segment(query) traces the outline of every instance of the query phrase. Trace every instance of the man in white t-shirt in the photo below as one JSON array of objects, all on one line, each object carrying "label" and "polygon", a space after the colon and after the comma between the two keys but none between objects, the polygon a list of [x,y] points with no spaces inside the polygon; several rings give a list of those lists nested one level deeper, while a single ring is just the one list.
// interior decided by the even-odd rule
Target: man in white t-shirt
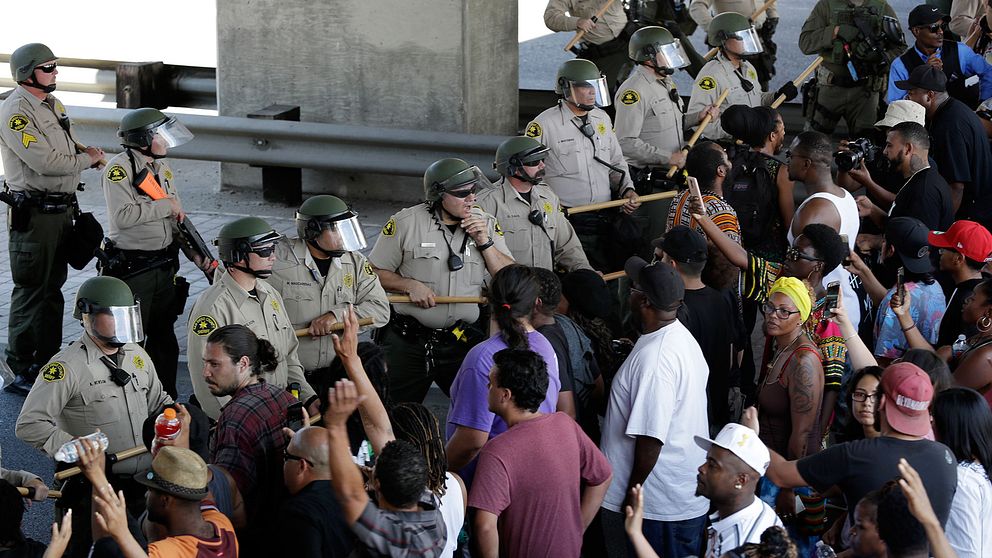
[{"label": "man in white t-shirt", "polygon": [[763,532],[769,527],[782,525],[775,511],[755,495],[758,480],[766,471],[770,462],[770,452],[753,430],[740,424],[730,423],[723,428],[714,440],[696,436],[694,441],[707,453],[705,462],[698,468],[696,495],[709,498],[715,511],[709,517],[711,524],[707,531],[706,558],[717,557],[746,543],[758,543]]},{"label": "man in white t-shirt", "polygon": [[626,556],[627,543],[623,525],[625,504],[630,504],[630,489],[637,484],[644,485],[644,536],[658,554],[665,557],[701,556],[709,501],[694,494],[696,469],[705,459],[705,452],[694,443],[693,436],[708,436],[707,399],[706,391],[708,368],[701,350],[689,331],[676,318],[683,301],[684,285],[678,273],[668,264],[661,262],[649,264],[635,256],[627,261],[625,271],[631,282],[629,303],[634,321],[642,335],[614,379],[604,426],[601,447],[614,469],[614,477],[602,505],[602,521],[609,557]]}]

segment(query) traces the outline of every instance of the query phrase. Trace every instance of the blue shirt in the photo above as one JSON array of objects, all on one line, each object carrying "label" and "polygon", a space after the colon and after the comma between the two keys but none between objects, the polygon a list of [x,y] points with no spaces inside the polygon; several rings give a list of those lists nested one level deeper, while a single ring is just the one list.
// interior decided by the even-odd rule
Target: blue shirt
[{"label": "blue shirt", "polygon": [[[940,322],[946,307],[944,294],[938,282],[934,282],[928,285],[922,282],[909,282],[905,284],[906,290],[910,295],[910,316],[924,338],[931,344],[936,343]],[[909,347],[896,315],[888,304],[895,290],[894,286],[887,293],[879,305],[875,329],[876,344],[874,354],[877,356],[892,359],[900,358]]]},{"label": "blue shirt", "polygon": [[[992,66],[982,56],[977,54],[963,43],[959,42],[957,44],[959,61],[964,78],[976,75],[980,77],[980,102],[992,96]],[[908,79],[910,73],[899,56],[891,63],[888,84],[887,103],[904,98],[906,91],[898,88],[894,82]],[[914,45],[913,50],[924,62],[928,58]],[[939,47],[936,52],[938,58],[941,58],[941,50]]]}]

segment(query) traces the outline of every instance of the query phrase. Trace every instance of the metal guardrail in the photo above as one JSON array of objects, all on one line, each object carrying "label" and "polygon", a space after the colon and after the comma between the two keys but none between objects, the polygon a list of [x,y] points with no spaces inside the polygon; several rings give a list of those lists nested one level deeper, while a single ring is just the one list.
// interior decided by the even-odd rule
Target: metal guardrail
[{"label": "metal guardrail", "polygon": [[[182,114],[177,116],[197,136],[193,142],[170,151],[171,157],[266,166],[337,170],[360,173],[371,173],[419,177],[432,162],[445,157],[461,157],[485,170],[491,170],[493,157],[497,146],[505,137],[306,122],[275,121],[233,117]],[[119,152],[118,124],[127,110],[71,106],[66,108],[73,120],[75,133],[81,143]]]}]

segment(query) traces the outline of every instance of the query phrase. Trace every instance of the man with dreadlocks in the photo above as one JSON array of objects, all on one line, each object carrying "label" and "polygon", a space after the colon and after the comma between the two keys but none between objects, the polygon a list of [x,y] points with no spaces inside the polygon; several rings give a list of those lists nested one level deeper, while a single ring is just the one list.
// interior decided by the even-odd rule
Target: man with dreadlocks
[{"label": "man with dreadlocks", "polygon": [[416,403],[402,403],[393,408],[391,412],[391,422],[396,439],[410,442],[420,450],[426,459],[428,472],[427,488],[423,500],[434,505],[440,511],[447,530],[447,539],[441,558],[451,558],[458,545],[458,537],[464,523],[468,494],[463,481],[457,474],[446,471],[447,466],[443,439],[440,433],[437,419],[426,406]]},{"label": "man with dreadlocks", "polygon": [[390,322],[377,332],[376,340],[385,350],[390,376],[390,390],[396,402],[422,402],[433,381],[447,394],[458,368],[468,350],[486,335],[472,327],[480,317],[479,304],[436,304],[436,296],[480,296],[486,279],[513,261],[499,225],[493,217],[475,206],[477,191],[491,185],[480,169],[460,159],[446,158],[435,162],[424,172],[425,203],[404,209],[392,216],[384,226],[368,258],[385,290],[409,295],[411,303],[394,305]]}]

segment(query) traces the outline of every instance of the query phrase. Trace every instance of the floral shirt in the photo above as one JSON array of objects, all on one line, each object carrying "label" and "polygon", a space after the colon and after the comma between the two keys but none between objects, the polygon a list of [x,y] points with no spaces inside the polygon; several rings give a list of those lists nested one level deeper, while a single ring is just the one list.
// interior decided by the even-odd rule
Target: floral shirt
[{"label": "floral shirt", "polygon": [[[945,296],[939,284],[935,281],[929,285],[921,282],[906,282],[905,287],[910,296],[910,316],[924,338],[931,344],[936,344],[940,324],[946,305]],[[874,352],[876,356],[892,359],[899,358],[909,347],[897,317],[888,304],[894,292],[894,288],[888,291],[879,305],[875,328],[875,336],[876,342]]]}]

